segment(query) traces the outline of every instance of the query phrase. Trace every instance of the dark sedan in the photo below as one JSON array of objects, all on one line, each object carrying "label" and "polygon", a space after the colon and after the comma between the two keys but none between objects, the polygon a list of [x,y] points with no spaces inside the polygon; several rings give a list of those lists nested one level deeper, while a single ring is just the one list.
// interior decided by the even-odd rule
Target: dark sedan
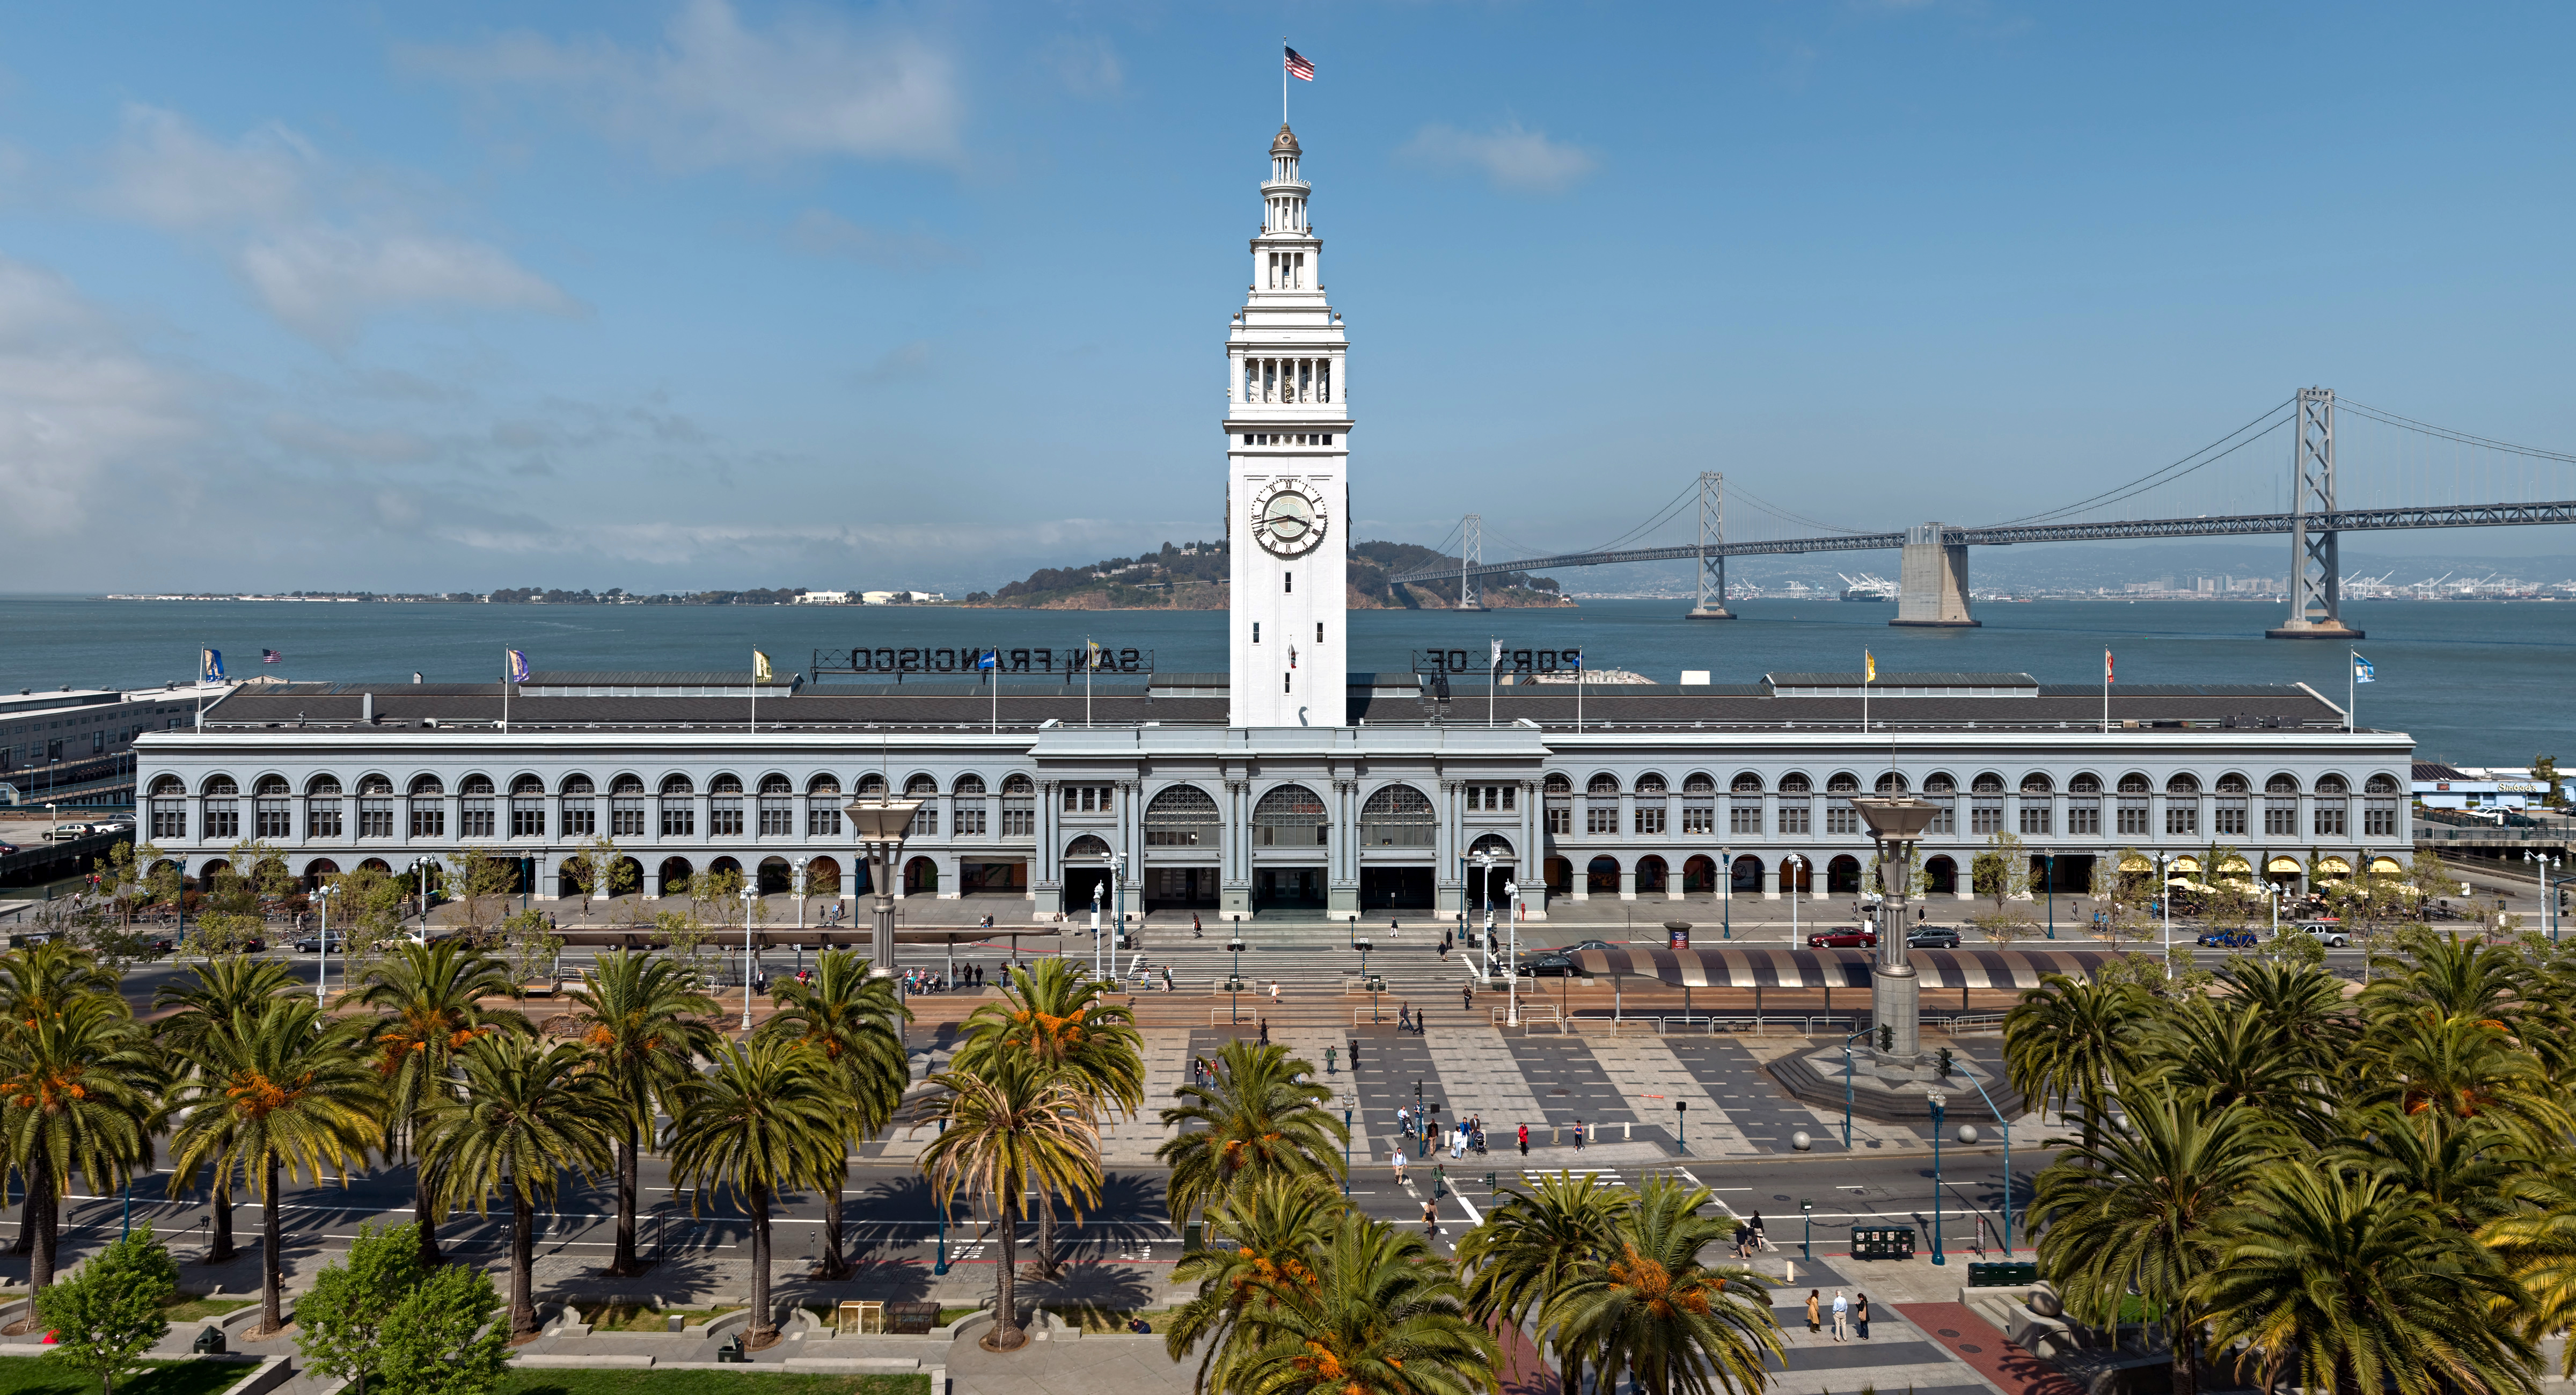
[{"label": "dark sedan", "polygon": [[1808,935],[1807,944],[1813,948],[1874,948],[1877,942],[1874,931],[1853,927],[1846,927]]},{"label": "dark sedan", "polygon": [[2250,948],[2258,945],[2258,936],[2250,930],[2215,930],[2204,933],[2197,937],[2196,943],[2205,947],[2236,948]]},{"label": "dark sedan", "polygon": [[1521,961],[1518,971],[1521,976],[1557,976],[1562,977],[1579,976],[1581,972],[1569,955],[1553,952],[1531,954]]},{"label": "dark sedan", "polygon": [[1925,925],[1917,927],[1908,933],[1907,942],[1909,948],[1932,949],[1957,949],[1962,942],[1957,928]]},{"label": "dark sedan", "polygon": [[1596,938],[1569,945],[1544,952],[1568,955],[1587,950],[1607,950],[1611,948],[1608,942]]}]

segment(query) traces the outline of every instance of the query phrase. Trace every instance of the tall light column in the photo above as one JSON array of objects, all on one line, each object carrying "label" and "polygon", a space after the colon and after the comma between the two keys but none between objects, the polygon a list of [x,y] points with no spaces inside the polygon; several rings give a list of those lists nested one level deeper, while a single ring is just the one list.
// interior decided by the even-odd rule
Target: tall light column
[{"label": "tall light column", "polygon": [[880,798],[873,801],[854,801],[844,808],[870,867],[874,916],[871,941],[871,977],[888,977],[894,972],[895,943],[893,924],[893,901],[888,880],[905,836],[921,801]]},{"label": "tall light column", "polygon": [[1903,914],[1915,846],[1939,809],[1935,804],[1908,796],[1855,798],[1851,799],[1877,845],[1882,895],[1877,954],[1872,977],[1874,1022],[1889,1045],[1878,1053],[1881,1065],[1910,1066],[1920,1058],[1919,1019],[1919,975],[1908,961]]}]

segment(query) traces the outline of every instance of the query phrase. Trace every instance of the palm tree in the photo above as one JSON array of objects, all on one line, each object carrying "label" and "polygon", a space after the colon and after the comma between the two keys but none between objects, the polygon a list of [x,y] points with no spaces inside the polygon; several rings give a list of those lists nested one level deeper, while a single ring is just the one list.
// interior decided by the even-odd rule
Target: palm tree
[{"label": "palm tree", "polygon": [[2179,1395],[2196,1392],[2194,1351],[2201,1318],[2193,1298],[2198,1282],[2216,1263],[2223,1244],[2220,1222],[2263,1164],[2278,1154],[2280,1138],[2255,1112],[2241,1105],[2209,1106],[2193,1095],[2157,1085],[2126,1097],[2127,1126],[2097,1143],[2073,1148],[2040,1175],[2029,1219],[2041,1269],[2075,1317],[2098,1327],[2115,1327],[2132,1292],[2159,1309],[2172,1342],[2173,1390]]},{"label": "palm tree", "polygon": [[2342,981],[2319,965],[2288,963],[2238,956],[2219,972],[2234,999],[2252,1005],[2255,1016],[2274,1031],[2284,1046],[2312,1071],[2329,1074],[2343,1062],[2358,1033],[2359,1021],[2345,1002]]},{"label": "palm tree", "polygon": [[576,1170],[585,1182],[612,1166],[617,1100],[605,1077],[590,1069],[587,1054],[568,1042],[545,1050],[527,1039],[489,1035],[477,1038],[462,1055],[463,1088],[457,1097],[440,1096],[431,1103],[417,1138],[422,1159],[438,1178],[444,1204],[471,1204],[483,1212],[494,1192],[506,1193],[511,1209],[510,1329],[514,1343],[537,1334],[532,1290],[533,1234],[536,1204],[555,1200],[562,1171]]},{"label": "palm tree", "polygon": [[[237,1018],[258,1019],[268,1001],[294,987],[291,970],[285,962],[254,960],[243,954],[206,959],[193,967],[193,981],[165,983],[154,992],[154,1009],[178,1009],[155,1024],[155,1036],[168,1053],[169,1064],[182,1075],[201,1074],[214,1038],[230,1031]],[[205,1264],[225,1263],[236,1255],[232,1196],[238,1177],[229,1167],[213,1166],[210,1238]],[[173,1193],[190,1184],[186,1175],[174,1171],[171,1183]]]},{"label": "palm tree", "polygon": [[2316,1168],[2301,1160],[2268,1166],[2230,1219],[2228,1244],[2199,1285],[2195,1308],[2208,1319],[2211,1349],[2222,1351],[2244,1344],[2238,1365],[2254,1364],[2265,1390],[2288,1382],[2312,1391],[2394,1391],[2398,1395],[2519,1395],[2539,1389],[2531,1370],[2536,1349],[2528,1337],[2488,1316],[2519,1301],[2521,1291],[2490,1251],[2444,1226],[2425,1198],[2374,1178]]},{"label": "palm tree", "polygon": [[625,1278],[645,1272],[636,1250],[640,1155],[658,1105],[676,1115],[675,1087],[694,1076],[694,1059],[713,1054],[722,1038],[704,1019],[720,1010],[715,1000],[693,985],[681,964],[648,954],[619,951],[603,955],[568,996],[578,1006],[583,1045],[612,1087],[618,1103],[615,1244],[607,1274]]},{"label": "palm tree", "polygon": [[[40,942],[0,956],[0,1024],[24,1022],[51,1011],[72,998],[86,994],[116,995],[118,975],[98,965],[94,957],[65,939]],[[28,1255],[33,1245],[36,1195],[31,1189],[22,1204],[21,1222],[12,1248],[14,1254]]]},{"label": "palm tree", "polygon": [[[431,944],[403,944],[391,957],[368,968],[359,1002],[379,1012],[373,1036],[388,1109],[386,1136],[392,1147],[413,1139],[434,1104],[455,1097],[457,1059],[472,1040],[498,1031],[531,1032],[524,1015],[509,1011],[487,1013],[479,1006],[481,998],[514,996],[518,988],[503,961],[452,939]],[[437,1185],[425,1164],[415,1159],[415,1215],[423,1269],[439,1267]]]},{"label": "palm tree", "polygon": [[1577,1276],[1556,1298],[1557,1350],[1587,1352],[1606,1386],[1624,1372],[1641,1395],[1709,1395],[1716,1390],[1760,1392],[1765,1382],[1765,1358],[1781,1358],[1782,1345],[1761,1278],[1748,1268],[1704,1266],[1697,1256],[1726,1237],[1727,1221],[1700,1213],[1714,1201],[1711,1191],[1658,1177],[1648,1180],[1620,1225],[1617,1250],[1603,1264]]},{"label": "palm tree", "polygon": [[2510,1018],[2530,997],[2524,991],[2530,967],[2511,951],[2461,939],[2456,933],[2435,934],[2426,929],[2409,929],[2396,936],[2398,954],[2370,956],[2371,971],[2383,975],[2363,990],[2362,1005],[2375,1016],[2397,1013],[2500,1020]]},{"label": "palm tree", "polygon": [[1210,1212],[1211,1231],[1223,1241],[1184,1255],[1173,1268],[1173,1284],[1197,1283],[1197,1293],[1174,1312],[1165,1332],[1167,1353],[1176,1364],[1196,1349],[1201,1357],[1194,1379],[1194,1394],[1206,1390],[1211,1369],[1268,1339],[1265,1316],[1317,1281],[1317,1256],[1333,1230],[1335,1214],[1345,1208],[1338,1193],[1309,1179],[1267,1178],[1239,1189]]},{"label": "palm tree", "polygon": [[[1057,1073],[1090,1098],[1095,1116],[1117,1111],[1132,1115],[1144,1102],[1144,1074],[1140,1040],[1128,1008],[1107,1001],[1109,983],[1085,975],[1075,963],[1056,957],[1015,969],[1006,976],[1003,999],[980,1006],[963,1024],[967,1039],[952,1062],[952,1069],[972,1072],[997,1053],[1020,1053]],[[1041,1197],[1038,1269],[1041,1274],[1052,1277],[1059,1270],[1052,1197]]]},{"label": "palm tree", "polygon": [[[1543,1327],[1549,1325],[1549,1309],[1556,1295],[1569,1289],[1578,1277],[1596,1273],[1621,1248],[1621,1228],[1634,1204],[1626,1191],[1602,1185],[1594,1173],[1544,1176],[1535,1192],[1515,1193],[1460,1240],[1456,1263],[1469,1280],[1467,1291],[1471,1311],[1480,1321],[1525,1327],[1535,1315]],[[1578,1395],[1582,1356],[1559,1345],[1556,1350],[1565,1395]]]},{"label": "palm tree", "polygon": [[[784,982],[773,996],[780,1011],[761,1026],[761,1034],[789,1040],[822,1054],[846,1094],[845,1144],[869,1139],[889,1126],[911,1081],[904,1027],[912,1015],[890,976],[870,977],[870,961],[849,950],[825,950],[818,958],[811,983]],[[842,1192],[847,1176],[846,1146],[839,1164],[820,1179],[825,1195],[823,1251],[815,1276],[831,1280],[846,1279],[853,1269],[843,1252]]]},{"label": "palm tree", "polygon": [[1174,1093],[1185,1103],[1159,1111],[1161,1122],[1181,1130],[1158,1149],[1155,1157],[1170,1166],[1169,1210],[1175,1224],[1183,1224],[1238,1185],[1260,1177],[1309,1178],[1338,1183],[1346,1168],[1338,1149],[1348,1140],[1348,1128],[1325,1109],[1331,1090],[1312,1079],[1313,1063],[1291,1057],[1284,1046],[1261,1046],[1237,1039],[1221,1047],[1215,1080],[1211,1085],[1183,1087]]},{"label": "palm tree", "polygon": [[[2535,1340],[2576,1327],[2576,1181],[2562,1169],[2529,1180],[2519,1187],[2525,1207],[2490,1221],[2480,1231],[2477,1238],[2496,1252],[2524,1294],[2514,1316],[2525,1338]],[[2560,1378],[2576,1377],[2576,1341],[2562,1344]]]},{"label": "palm tree", "polygon": [[25,1176],[34,1228],[29,1287],[40,1291],[51,1283],[55,1266],[59,1206],[76,1171],[100,1193],[113,1189],[149,1158],[161,1069],[121,999],[86,994],[13,1022],[0,1038],[0,1132],[5,1132],[8,1161]]},{"label": "palm tree", "polygon": [[2401,1013],[2377,1025],[2372,1038],[2380,1053],[2367,1072],[2366,1101],[2391,1106],[2407,1115],[2436,1115],[2455,1122],[2474,1121],[2510,1132],[2535,1148],[2576,1128],[2576,1123],[2534,1055],[2519,1048],[2496,1021],[2464,1017],[2435,1017],[2428,1011]]},{"label": "palm tree", "polygon": [[2350,1110],[2348,1127],[2358,1127],[2360,1133],[2326,1150],[2328,1163],[2370,1176],[2419,1196],[2447,1227],[2466,1235],[2509,1213],[2519,1193],[2526,1192],[2536,1157],[2510,1133],[2474,1122],[2463,1123],[2432,1113],[2410,1115],[2382,1106]]},{"label": "palm tree", "polygon": [[673,1186],[693,1189],[693,1209],[718,1191],[731,1191],[752,1224],[751,1340],[758,1347],[777,1339],[770,1304],[771,1209],[777,1198],[845,1165],[844,1091],[824,1057],[791,1041],[773,1039],[724,1046],[715,1055],[712,1070],[683,1084],[670,1147]]},{"label": "palm tree", "polygon": [[2139,1080],[2167,1083],[2180,1090],[2196,1092],[2210,1107],[2241,1103],[2321,1144],[2329,1136],[2330,1102],[2321,1091],[2322,1081],[2306,1052],[2288,1041],[2256,1004],[2191,997],[2164,1014],[2159,1032],[2144,1038],[2133,1058]]},{"label": "palm tree", "polygon": [[[2105,1091],[2131,1071],[2146,1005],[2135,988],[2124,982],[2089,981],[2064,975],[2049,975],[2006,1014],[2004,1029],[2007,1076],[2014,1089],[2026,1099],[2065,1115],[2076,1112],[2082,1121],[2084,1146],[2093,1147]],[[2070,1100],[2081,1107],[2070,1111]]]},{"label": "palm tree", "polygon": [[1218,1389],[1271,1395],[1457,1395],[1498,1389],[1494,1371],[1499,1349],[1493,1334],[1466,1312],[1465,1297],[1450,1267],[1421,1239],[1355,1212],[1344,1211],[1317,1257],[1315,1282],[1289,1291],[1292,1297],[1263,1318],[1269,1339],[1219,1367]]},{"label": "palm tree", "polygon": [[228,1030],[213,1035],[195,1075],[174,1099],[186,1116],[172,1140],[173,1170],[188,1178],[207,1166],[248,1176],[263,1208],[263,1290],[260,1336],[282,1328],[280,1175],[342,1180],[383,1139],[384,1082],[369,1060],[366,1024],[331,1018],[301,995],[268,1001],[256,1017],[238,1016]]},{"label": "palm tree", "polygon": [[989,1350],[1014,1350],[1025,1342],[1016,1307],[1016,1229],[1027,1212],[1026,1196],[1033,1188],[1064,1197],[1078,1208],[1096,1204],[1101,1182],[1097,1129],[1089,1099],[1061,1076],[1026,1059],[1004,1055],[977,1072],[945,1071],[930,1078],[943,1093],[932,1115],[944,1128],[921,1153],[920,1164],[943,1208],[951,1205],[960,1190],[993,1206],[1001,1248],[995,1324],[983,1343]]}]

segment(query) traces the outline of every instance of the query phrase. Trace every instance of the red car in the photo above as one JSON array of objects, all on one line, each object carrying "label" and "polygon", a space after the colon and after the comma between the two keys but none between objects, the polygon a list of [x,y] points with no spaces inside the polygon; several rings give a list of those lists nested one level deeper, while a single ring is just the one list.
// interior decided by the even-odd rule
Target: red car
[{"label": "red car", "polygon": [[1846,927],[1810,935],[1806,943],[1813,948],[1874,948],[1877,940],[1873,929]]}]

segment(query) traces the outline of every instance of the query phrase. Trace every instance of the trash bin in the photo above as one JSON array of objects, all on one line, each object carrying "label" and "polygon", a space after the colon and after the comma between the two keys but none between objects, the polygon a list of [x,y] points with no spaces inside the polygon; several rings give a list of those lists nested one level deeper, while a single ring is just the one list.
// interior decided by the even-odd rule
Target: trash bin
[{"label": "trash bin", "polygon": [[1668,946],[1673,949],[1687,949],[1690,945],[1690,934],[1692,927],[1690,923],[1677,921],[1669,921],[1664,924],[1668,932]]},{"label": "trash bin", "polygon": [[217,1326],[209,1325],[201,1330],[192,1344],[194,1352],[201,1355],[218,1355],[227,1353],[227,1346],[224,1334]]}]

